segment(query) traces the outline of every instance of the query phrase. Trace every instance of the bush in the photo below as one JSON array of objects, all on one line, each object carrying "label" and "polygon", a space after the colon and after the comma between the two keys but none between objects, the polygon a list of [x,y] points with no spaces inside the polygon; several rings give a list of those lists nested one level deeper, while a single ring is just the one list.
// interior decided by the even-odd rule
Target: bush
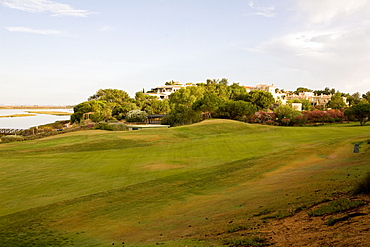
[{"label": "bush", "polygon": [[111,124],[104,122],[100,123],[94,128],[98,129],[112,131],[124,131],[128,130],[128,127],[126,125],[122,124]]},{"label": "bush", "polygon": [[275,109],[275,115],[280,125],[286,126],[292,124],[294,123],[291,120],[296,118],[297,117],[302,115],[302,113],[298,111],[287,105],[282,105]]},{"label": "bush", "polygon": [[5,136],[2,136],[1,138],[1,142],[4,143],[8,143],[12,142],[23,141],[24,139],[24,137],[23,136],[15,135],[9,135]]},{"label": "bush", "polygon": [[307,117],[305,115],[301,115],[299,116],[298,116],[293,119],[292,120],[292,124],[295,125],[303,126],[304,125],[307,123]]},{"label": "bush", "polygon": [[257,123],[264,123],[271,122],[273,123],[276,118],[275,113],[265,112],[256,112],[254,116],[252,118],[252,122]]},{"label": "bush", "polygon": [[363,179],[356,184],[353,191],[354,195],[363,194],[370,194],[370,172],[368,172]]},{"label": "bush", "polygon": [[126,121],[129,122],[145,122],[147,118],[148,114],[144,111],[137,110],[133,110],[129,112],[128,112],[125,118]]}]

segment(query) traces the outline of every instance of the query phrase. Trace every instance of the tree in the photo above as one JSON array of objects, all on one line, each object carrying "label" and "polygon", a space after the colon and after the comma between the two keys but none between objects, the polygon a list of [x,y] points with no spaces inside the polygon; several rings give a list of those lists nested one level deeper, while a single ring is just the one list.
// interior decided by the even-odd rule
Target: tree
[{"label": "tree", "polygon": [[349,104],[349,106],[354,106],[352,105],[359,104],[361,102],[360,93],[358,92],[355,93],[351,95],[349,94],[344,95],[347,97],[347,100]]},{"label": "tree", "polygon": [[326,95],[335,94],[336,92],[335,88],[330,89],[329,87],[325,87],[325,89],[323,90],[315,90],[314,93],[318,95],[322,94]]},{"label": "tree", "polygon": [[104,101],[117,103],[121,105],[125,103],[125,102],[129,102],[132,100],[131,99],[127,93],[127,92],[121,90],[115,89],[100,89],[93,95],[88,98],[89,102],[91,100],[100,100]]},{"label": "tree", "polygon": [[74,107],[74,112],[71,116],[71,123],[75,123],[76,122],[80,123],[85,113],[94,113],[95,115],[92,120],[98,121],[102,121],[106,115],[103,115],[102,110],[106,107],[107,103],[106,101],[96,100],[91,100],[89,101],[83,102],[79,104]]},{"label": "tree", "polygon": [[368,100],[366,101],[370,103],[370,91],[366,92],[368,93],[362,95],[362,98]]},{"label": "tree", "polygon": [[140,110],[140,108],[134,103],[130,103],[128,102],[122,105],[117,105],[113,108],[112,113],[113,117],[117,119],[117,120],[121,120],[124,119],[128,112],[132,111],[133,110]]},{"label": "tree", "polygon": [[280,125],[288,125],[291,121],[297,117],[302,115],[302,113],[298,111],[293,109],[291,106],[287,105],[281,105],[274,110],[277,120]]},{"label": "tree", "polygon": [[306,99],[302,99],[304,100],[301,100],[302,106],[302,110],[306,110],[309,111],[313,109],[313,107],[310,101]]},{"label": "tree", "polygon": [[297,90],[292,93],[297,94],[298,94],[302,92],[312,92],[312,90],[307,88],[301,87],[299,87],[296,89]]},{"label": "tree", "polygon": [[200,121],[200,110],[193,109],[193,104],[198,100],[203,97],[205,88],[201,87],[189,86],[190,87],[183,88],[171,94],[169,98],[170,111],[170,115],[167,119],[168,123],[172,126],[179,125],[189,124]]},{"label": "tree", "polygon": [[229,87],[231,90],[230,95],[230,99],[237,101],[238,100],[242,100],[247,101],[249,93],[247,92],[245,87],[241,86],[237,83],[234,83],[230,86]]},{"label": "tree", "polygon": [[256,106],[249,102],[241,101],[226,100],[221,106],[220,106],[218,111],[221,118],[222,117],[232,119],[240,119],[244,117],[252,117],[255,113],[257,110]]},{"label": "tree", "polygon": [[268,109],[275,101],[272,94],[269,92],[264,91],[260,90],[252,90],[249,94],[249,99],[248,101],[255,105],[256,105],[257,109],[260,110]]},{"label": "tree", "polygon": [[170,109],[169,105],[168,100],[159,100],[156,96],[146,95],[140,91],[135,94],[135,102],[139,109],[148,113],[149,114],[166,114],[168,113]]},{"label": "tree", "polygon": [[205,93],[215,93],[222,101],[230,99],[231,89],[228,85],[228,80],[225,78],[224,78],[220,80],[214,79],[207,79],[207,83],[203,85],[204,89],[205,89]]},{"label": "tree", "polygon": [[335,93],[331,98],[329,102],[328,103],[327,107],[329,108],[336,109],[343,109],[346,105],[346,104],[343,99],[341,93]]},{"label": "tree", "polygon": [[344,113],[346,117],[350,118],[354,118],[360,121],[360,125],[362,126],[366,125],[365,124],[368,120],[370,116],[370,103],[367,103],[363,104],[359,104],[352,106],[345,111]]},{"label": "tree", "polygon": [[206,117],[207,118],[212,118],[213,113],[217,111],[222,101],[221,100],[215,93],[211,93],[205,95],[200,99],[195,102],[194,102],[193,106],[192,106],[194,110],[199,111],[201,111]]},{"label": "tree", "polygon": [[125,118],[126,121],[129,122],[145,122],[145,121],[147,118],[148,114],[144,111],[137,110],[133,110],[129,112],[128,112]]}]

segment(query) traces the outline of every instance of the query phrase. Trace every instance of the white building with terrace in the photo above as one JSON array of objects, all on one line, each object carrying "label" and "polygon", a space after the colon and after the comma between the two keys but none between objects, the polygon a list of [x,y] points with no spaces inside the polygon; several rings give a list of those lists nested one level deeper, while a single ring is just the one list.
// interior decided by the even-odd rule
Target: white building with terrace
[{"label": "white building with terrace", "polygon": [[170,94],[171,94],[181,89],[182,88],[190,86],[197,86],[194,84],[186,84],[176,83],[172,85],[170,85],[158,86],[158,87],[151,89],[151,91],[143,94],[157,97],[159,99],[168,99]]}]

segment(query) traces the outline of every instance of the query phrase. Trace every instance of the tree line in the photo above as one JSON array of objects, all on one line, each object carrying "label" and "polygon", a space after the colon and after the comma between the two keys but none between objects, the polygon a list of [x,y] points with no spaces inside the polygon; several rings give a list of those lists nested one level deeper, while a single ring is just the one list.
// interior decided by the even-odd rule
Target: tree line
[{"label": "tree line", "polygon": [[[318,109],[314,108],[308,100],[294,100],[287,103],[302,103],[304,112],[294,110],[290,105],[280,105],[276,102],[271,93],[260,90],[254,90],[247,92],[246,88],[236,83],[229,84],[228,80],[224,78],[220,80],[215,79],[182,88],[170,95],[168,99],[160,100],[155,96],[147,95],[140,91],[136,93],[134,98],[130,98],[126,92],[118,89],[100,89],[86,101],[74,106],[74,112],[71,116],[71,123],[81,122],[87,114],[89,119],[95,122],[114,120],[124,120],[134,122],[142,122],[148,114],[166,114],[161,123],[173,126],[195,123],[208,118],[224,118],[249,122],[285,125],[301,125],[312,122],[340,122],[346,119],[357,120],[361,119],[361,125],[365,124],[370,114],[370,91],[365,94],[361,98],[359,93],[347,95],[328,88],[322,89],[323,94],[333,94],[327,106],[334,110]],[[298,88],[294,93],[305,92],[321,93],[317,90],[315,91],[305,88]],[[343,100],[344,95],[349,100],[350,108],[346,110],[347,106]]]}]

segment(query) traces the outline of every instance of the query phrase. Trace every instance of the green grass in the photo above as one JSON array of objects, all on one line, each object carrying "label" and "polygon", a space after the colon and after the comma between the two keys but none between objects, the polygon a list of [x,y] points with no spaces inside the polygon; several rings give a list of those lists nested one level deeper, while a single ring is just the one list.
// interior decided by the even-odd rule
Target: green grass
[{"label": "green grass", "polygon": [[355,208],[359,206],[364,205],[364,201],[353,201],[349,199],[345,198],[342,199],[339,199],[335,200],[323,205],[318,208],[308,212],[309,217],[310,216],[317,216],[328,215],[340,212],[344,212],[351,209]]},{"label": "green grass", "polygon": [[369,171],[369,145],[363,143],[360,154],[353,154],[353,142],[370,140],[369,126],[360,127],[350,124],[310,127],[281,127],[254,125],[225,120],[210,120],[198,124],[167,129],[144,130],[128,132],[114,132],[98,130],[76,132],[30,141],[0,145],[0,246],[47,246],[51,245],[104,246],[125,242],[125,246],[153,246],[159,244],[163,246],[222,246],[225,239],[237,239],[232,235],[254,226],[255,218],[275,212],[292,212],[301,206],[313,204],[339,191],[349,191],[354,182],[365,172]]}]

